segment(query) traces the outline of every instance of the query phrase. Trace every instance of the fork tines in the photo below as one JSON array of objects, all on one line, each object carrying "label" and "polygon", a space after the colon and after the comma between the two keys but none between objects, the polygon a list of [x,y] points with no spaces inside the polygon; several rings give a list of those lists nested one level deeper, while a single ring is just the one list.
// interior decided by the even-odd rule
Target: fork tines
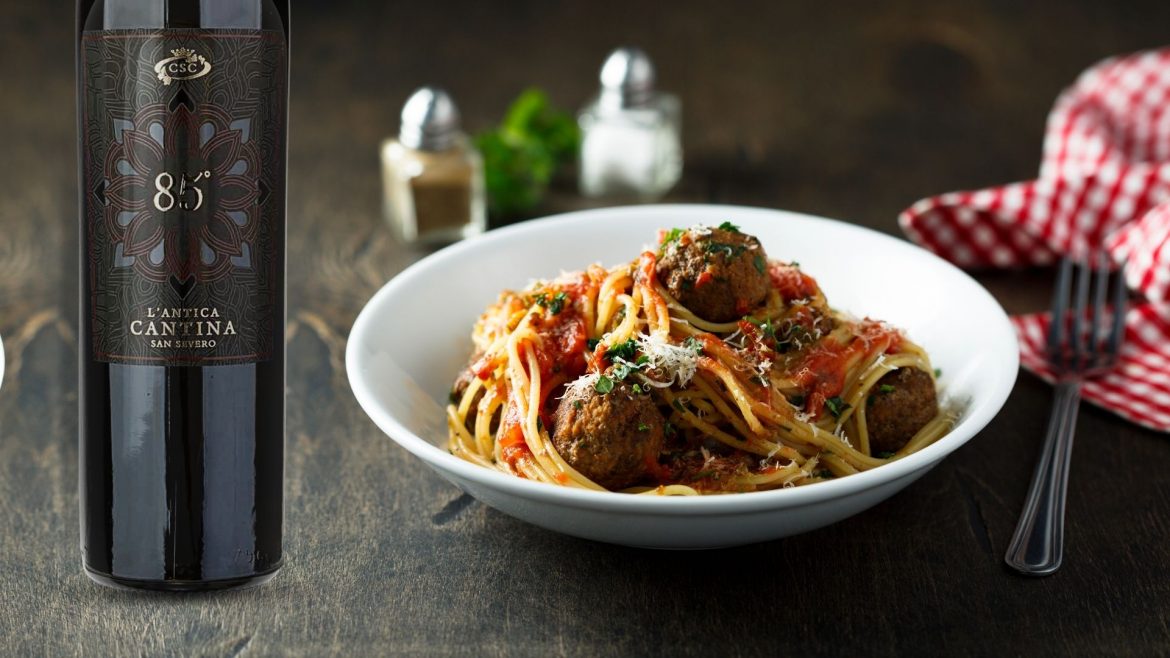
[{"label": "fork tines", "polygon": [[1124,333],[1127,293],[1122,267],[1113,269],[1111,260],[1104,250],[1083,259],[1065,257],[1060,263],[1053,303],[1047,350],[1051,367],[1057,376],[1084,376],[1114,365]]}]

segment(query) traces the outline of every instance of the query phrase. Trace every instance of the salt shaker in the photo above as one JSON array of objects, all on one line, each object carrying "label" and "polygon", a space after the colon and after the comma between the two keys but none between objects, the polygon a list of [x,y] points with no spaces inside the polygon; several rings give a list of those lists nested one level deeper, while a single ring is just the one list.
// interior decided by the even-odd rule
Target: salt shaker
[{"label": "salt shaker", "polygon": [[381,151],[385,215],[401,242],[429,245],[447,243],[482,232],[486,224],[486,208],[482,159],[460,128],[460,117],[457,107],[446,92],[438,88],[424,87],[414,92],[402,109],[399,137],[384,141]]},{"label": "salt shaker", "polygon": [[623,196],[652,201],[665,193],[680,179],[682,164],[680,129],[680,104],[677,97],[655,90],[655,69],[649,57],[638,48],[619,48],[608,56],[600,72],[601,91],[579,113],[578,120],[582,135],[579,169],[579,186],[582,194],[590,197]]}]

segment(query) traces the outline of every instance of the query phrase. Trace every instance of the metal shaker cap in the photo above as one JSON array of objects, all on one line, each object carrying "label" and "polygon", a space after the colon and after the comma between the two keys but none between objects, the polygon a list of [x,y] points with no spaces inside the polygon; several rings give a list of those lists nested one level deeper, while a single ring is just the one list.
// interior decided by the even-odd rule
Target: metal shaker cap
[{"label": "metal shaker cap", "polygon": [[451,97],[443,89],[432,87],[423,87],[413,93],[404,106],[401,115],[401,125],[399,135],[399,141],[408,148],[426,151],[441,151],[451,147],[460,130],[460,114]]},{"label": "metal shaker cap", "polygon": [[616,109],[644,105],[653,97],[655,85],[655,69],[653,63],[645,52],[635,47],[623,47],[615,50],[608,56],[600,72],[600,80],[602,88],[600,102],[604,109]]}]

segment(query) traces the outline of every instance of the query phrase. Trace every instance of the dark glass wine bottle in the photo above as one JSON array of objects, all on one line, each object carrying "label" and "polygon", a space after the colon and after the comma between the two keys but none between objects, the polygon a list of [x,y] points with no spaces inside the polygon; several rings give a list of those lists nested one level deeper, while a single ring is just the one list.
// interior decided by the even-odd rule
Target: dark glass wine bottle
[{"label": "dark glass wine bottle", "polygon": [[105,585],[170,590],[221,589],[259,584],[272,576],[282,564],[284,412],[285,233],[288,6],[268,0],[81,0],[78,68],[81,200],[80,463],[81,543],[85,572]]}]

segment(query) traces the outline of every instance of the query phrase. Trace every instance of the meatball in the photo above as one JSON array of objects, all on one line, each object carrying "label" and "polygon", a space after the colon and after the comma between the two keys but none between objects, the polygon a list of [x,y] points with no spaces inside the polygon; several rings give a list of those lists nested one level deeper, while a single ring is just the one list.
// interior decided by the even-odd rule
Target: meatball
[{"label": "meatball", "polygon": [[591,387],[584,390],[570,389],[555,412],[552,441],[557,451],[573,468],[603,487],[614,490],[630,486],[645,478],[651,465],[655,464],[665,439],[665,420],[648,395],[634,393],[630,385],[619,381],[609,393],[599,393]]},{"label": "meatball", "polygon": [[659,281],[677,300],[699,317],[712,322],[726,322],[739,319],[766,300],[771,285],[767,270],[767,255],[756,238],[724,224],[724,228],[691,229],[664,244],[657,264],[656,273]]},{"label": "meatball", "polygon": [[886,374],[880,380],[867,401],[866,419],[871,453],[894,452],[901,448],[926,424],[938,414],[938,405],[934,382],[929,374],[917,368],[902,368]]}]

